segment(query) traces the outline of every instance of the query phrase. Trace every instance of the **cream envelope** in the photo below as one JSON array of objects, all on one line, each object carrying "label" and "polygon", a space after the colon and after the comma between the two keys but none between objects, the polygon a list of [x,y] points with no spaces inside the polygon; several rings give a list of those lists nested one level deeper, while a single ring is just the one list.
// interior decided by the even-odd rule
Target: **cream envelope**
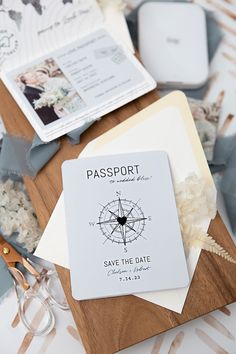
[{"label": "cream envelope", "polygon": [[[139,151],[152,150],[165,150],[168,154],[171,166],[174,183],[178,183],[184,180],[190,175],[194,173],[198,176],[205,179],[209,186],[216,194],[215,187],[201,145],[186,98],[183,93],[176,91],[159,100],[88,144],[80,155],[81,157]],[[66,235],[63,194],[62,193],[54,210],[37,249],[35,255],[65,267],[69,267],[68,250]],[[137,296],[174,311],[181,313],[188,293],[189,287],[181,289],[146,293],[137,295]],[[190,278],[191,279],[195,270],[200,253],[200,249],[192,249],[188,257],[187,261]],[[210,218],[206,216],[201,223],[202,228],[206,231],[210,222]],[[50,250],[54,250],[53,254]]]}]

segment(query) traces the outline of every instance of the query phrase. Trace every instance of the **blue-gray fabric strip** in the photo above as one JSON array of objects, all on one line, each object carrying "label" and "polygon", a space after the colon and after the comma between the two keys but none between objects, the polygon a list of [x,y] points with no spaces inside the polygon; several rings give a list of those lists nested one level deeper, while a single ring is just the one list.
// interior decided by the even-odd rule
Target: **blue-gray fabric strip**
[{"label": "blue-gray fabric strip", "polygon": [[225,171],[222,179],[221,188],[224,198],[226,207],[231,224],[233,232],[235,232],[236,230],[236,136],[232,136],[232,140],[234,140],[234,144],[230,145],[231,151],[230,156],[227,156],[227,161],[226,163],[227,167]]},{"label": "blue-gray fabric strip", "polygon": [[[55,140],[48,143],[43,142],[37,135],[35,135],[32,142],[22,138],[8,135],[4,135],[2,143],[2,146],[0,158],[0,175],[5,176],[5,175],[9,176],[13,174],[20,176],[27,175],[31,176],[35,176],[40,170],[56,153],[60,147],[60,142]],[[79,128],[74,130],[67,134],[69,141],[72,145],[79,144],[81,134],[91,126],[95,122],[88,122]]]},{"label": "blue-gray fabric strip", "polygon": [[212,173],[220,172],[221,171],[227,167],[227,163],[230,158],[231,155],[236,147],[236,141],[234,136],[224,137],[219,136],[216,141],[214,149],[214,156],[213,160],[208,162]]},{"label": "blue-gray fabric strip", "polygon": [[12,280],[11,275],[10,275],[5,263],[1,257],[0,258],[0,298],[8,291],[13,284]]},{"label": "blue-gray fabric strip", "polygon": [[219,172],[223,171],[223,176],[221,181],[220,188],[223,195],[226,208],[231,225],[233,232],[236,232],[236,135],[228,137],[218,137],[215,146],[214,155],[214,159],[209,163],[212,173]]},{"label": "blue-gray fabric strip", "polygon": [[80,138],[81,134],[89,128],[94,122],[87,122],[89,123],[85,123],[83,126],[68,133],[67,132],[67,136],[69,140],[69,142],[73,145],[75,145],[80,143]]},{"label": "blue-gray fabric strip", "polygon": [[7,135],[4,135],[3,139],[1,152],[0,159],[0,171],[1,175],[6,175],[15,174],[21,176],[26,174],[31,176],[33,175],[29,168],[27,164],[26,157],[27,152],[30,148],[31,142],[21,138]]},{"label": "blue-gray fabric strip", "polygon": [[30,168],[31,172],[32,170],[35,176],[39,170],[54,156],[59,149],[61,144],[57,141],[52,141],[48,143],[43,142],[37,135],[35,135],[32,144],[26,154],[26,158],[27,164]]},{"label": "blue-gray fabric strip", "polygon": [[14,174],[21,176],[26,175],[35,176],[40,169],[51,159],[58,150],[61,144],[55,141],[47,143],[41,141],[38,136],[34,136],[33,142],[27,140],[19,137],[4,135],[2,144],[2,148],[0,158],[0,174],[4,176]]},{"label": "blue-gray fabric strip", "polygon": [[[207,34],[208,40],[208,47],[209,63],[214,55],[218,47],[218,46],[222,39],[223,35],[221,30],[214,18],[214,14],[212,12],[206,11]],[[189,2],[185,0],[145,0],[128,15],[126,19],[133,42],[136,48],[138,48],[138,18],[137,16],[139,8],[146,2]],[[184,90],[185,94],[190,97],[198,99],[202,99],[208,87],[207,83],[199,89],[189,90]]]}]

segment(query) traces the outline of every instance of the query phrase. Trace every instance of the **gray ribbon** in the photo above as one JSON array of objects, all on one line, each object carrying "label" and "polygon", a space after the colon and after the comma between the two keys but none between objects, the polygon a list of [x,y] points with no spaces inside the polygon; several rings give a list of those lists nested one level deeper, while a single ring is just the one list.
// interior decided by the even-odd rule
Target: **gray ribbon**
[{"label": "gray ribbon", "polygon": [[54,141],[47,143],[42,142],[37,136],[34,137],[33,142],[27,140],[19,137],[4,135],[2,144],[2,148],[0,158],[0,173],[4,176],[13,174],[21,176],[26,175],[35,176],[40,169],[47,163],[58,150],[60,145],[58,142]]},{"label": "gray ribbon", "polygon": [[[215,21],[213,13],[205,10],[206,14],[207,30],[208,44],[208,48],[209,62],[212,59],[222,38],[222,32],[216,21]],[[145,3],[150,2],[189,2],[185,0],[145,0],[127,16],[127,22],[129,29],[134,44],[138,49],[138,16],[137,16],[139,8]],[[190,97],[198,99],[202,99],[203,98],[208,86],[207,82],[205,85],[198,89],[188,90],[184,90],[185,94]]]},{"label": "gray ribbon", "polygon": [[[3,176],[15,175],[22,176],[27,175],[35,177],[43,167],[56,153],[60,147],[60,141],[52,141],[48,143],[43,142],[36,134],[32,142],[23,138],[9,135],[5,134],[3,138],[2,144],[2,148],[0,158],[0,174]],[[79,144],[81,134],[91,126],[95,122],[90,122],[83,125],[83,126],[67,134],[69,141],[72,145]]]},{"label": "gray ribbon", "polygon": [[[14,179],[19,179],[19,176],[28,175],[35,176],[38,172],[56,153],[60,147],[60,142],[54,141],[47,143],[43,142],[37,135],[35,135],[32,142],[23,138],[12,136],[6,134],[3,138],[2,143],[0,147],[1,151],[0,156],[0,172],[2,177],[9,176]],[[0,256],[0,298],[4,296],[11,287],[13,282],[5,263]],[[79,144],[81,134],[91,126],[94,122],[90,122],[85,124],[81,127],[67,134],[70,144]],[[21,253],[30,258],[30,255],[25,250],[15,243],[12,245]],[[12,235],[11,241],[7,241],[12,243]]]},{"label": "gray ribbon", "polygon": [[226,208],[231,225],[232,229],[235,234],[236,230],[236,135],[228,137],[218,137],[215,145],[214,154],[214,158],[209,164],[212,173],[223,172],[223,176],[220,184],[220,188],[223,196]]},{"label": "gray ribbon", "polygon": [[12,280],[11,276],[9,272],[5,263],[1,257],[0,258],[0,300],[2,296],[7,293],[7,292],[11,287],[13,283]]},{"label": "gray ribbon", "polygon": [[46,143],[41,140],[36,134],[33,139],[32,143],[28,150],[26,154],[26,157],[27,167],[28,165],[35,176],[40,169],[52,158],[59,149],[60,148],[60,144],[57,140],[49,142],[51,143]]},{"label": "gray ribbon", "polygon": [[67,132],[67,136],[69,140],[69,142],[73,145],[75,145],[80,143],[80,138],[81,134],[89,128],[94,122],[87,122],[89,123],[85,123],[83,126],[68,133]]}]

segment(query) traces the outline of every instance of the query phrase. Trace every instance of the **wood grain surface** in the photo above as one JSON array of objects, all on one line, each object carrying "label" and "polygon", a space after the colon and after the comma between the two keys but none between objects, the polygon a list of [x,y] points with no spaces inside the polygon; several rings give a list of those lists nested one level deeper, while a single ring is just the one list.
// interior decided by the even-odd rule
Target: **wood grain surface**
[{"label": "wood grain surface", "polygon": [[[74,301],[71,295],[69,271],[57,265],[57,270],[85,347],[88,354],[109,354],[191,320],[225,305],[236,301],[236,266],[219,257],[203,251],[200,258],[190,289],[186,302],[183,313],[180,315],[136,297],[132,296],[83,301]],[[61,139],[61,149],[34,179],[28,177],[24,178],[28,191],[36,211],[41,228],[44,229],[54,208],[62,189],[61,168],[62,162],[67,159],[76,158],[88,142],[121,122],[159,98],[156,92],[152,92],[107,115],[101,120],[97,122],[83,134],[80,145],[71,146],[65,137]],[[3,118],[7,131],[12,134],[32,138],[34,131],[2,83],[0,83],[0,113]],[[215,219],[210,226],[210,234],[236,258],[236,249],[219,215]]]}]

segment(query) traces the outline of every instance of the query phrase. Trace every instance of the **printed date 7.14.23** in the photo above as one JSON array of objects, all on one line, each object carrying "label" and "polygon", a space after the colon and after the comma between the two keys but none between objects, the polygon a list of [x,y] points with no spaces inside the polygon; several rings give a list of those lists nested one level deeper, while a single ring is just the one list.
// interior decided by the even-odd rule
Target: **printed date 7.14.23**
[{"label": "printed date 7.14.23", "polygon": [[120,277],[119,280],[122,281],[131,281],[140,280],[141,279],[140,275],[136,275],[134,276],[130,276]]}]

